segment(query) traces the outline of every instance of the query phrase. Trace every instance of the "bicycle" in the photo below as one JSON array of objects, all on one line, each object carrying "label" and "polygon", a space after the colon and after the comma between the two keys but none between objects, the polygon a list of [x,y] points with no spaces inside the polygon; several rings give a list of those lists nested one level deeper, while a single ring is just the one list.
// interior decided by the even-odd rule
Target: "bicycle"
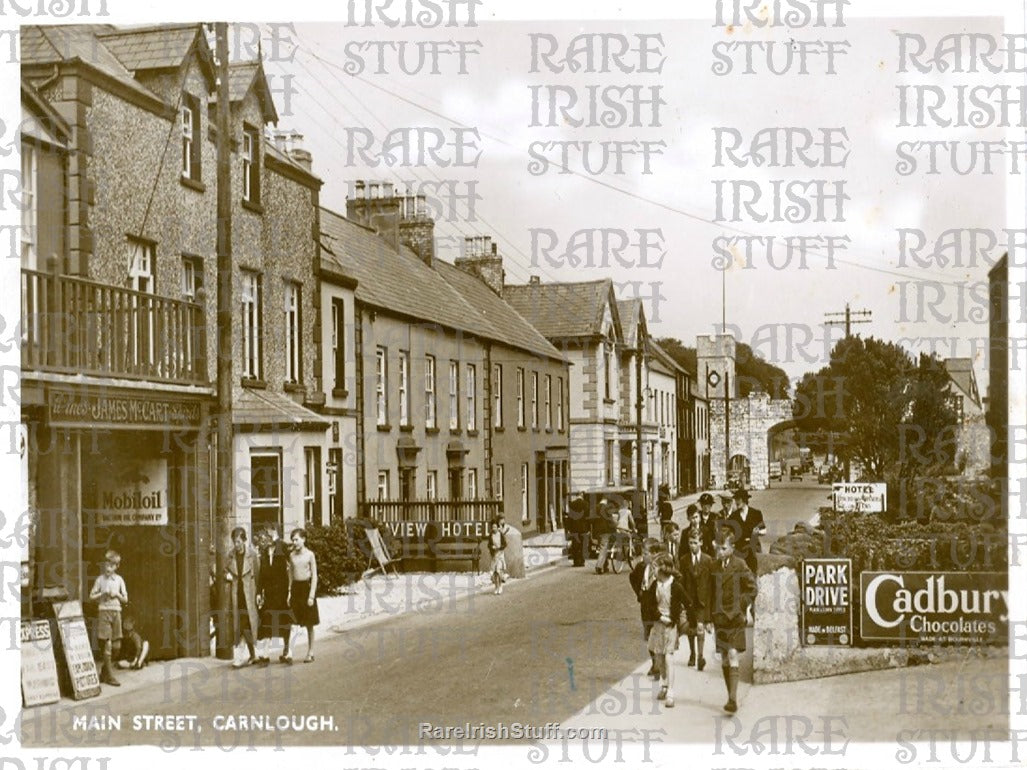
[{"label": "bicycle", "polygon": [[634,566],[635,560],[640,558],[641,552],[641,546],[640,539],[636,533],[618,532],[615,536],[608,557],[611,568],[614,574],[619,574],[625,564],[630,568]]}]

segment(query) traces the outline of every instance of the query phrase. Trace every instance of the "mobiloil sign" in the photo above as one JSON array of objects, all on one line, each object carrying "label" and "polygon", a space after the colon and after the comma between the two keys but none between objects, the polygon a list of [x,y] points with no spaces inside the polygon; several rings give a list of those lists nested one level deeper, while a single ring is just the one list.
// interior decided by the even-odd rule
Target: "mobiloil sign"
[{"label": "mobiloil sign", "polygon": [[863,640],[945,643],[969,643],[998,642],[1006,639],[1008,629],[1007,574],[1001,573],[922,572],[863,572],[860,576],[862,602],[860,632]]}]

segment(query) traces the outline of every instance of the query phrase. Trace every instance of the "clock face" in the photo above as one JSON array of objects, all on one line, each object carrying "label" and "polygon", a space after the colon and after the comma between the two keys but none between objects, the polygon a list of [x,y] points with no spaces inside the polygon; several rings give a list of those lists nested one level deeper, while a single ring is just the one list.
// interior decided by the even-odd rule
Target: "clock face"
[{"label": "clock face", "polygon": [[707,379],[710,386],[715,387],[720,383],[721,377],[717,371],[711,371],[708,375]]}]

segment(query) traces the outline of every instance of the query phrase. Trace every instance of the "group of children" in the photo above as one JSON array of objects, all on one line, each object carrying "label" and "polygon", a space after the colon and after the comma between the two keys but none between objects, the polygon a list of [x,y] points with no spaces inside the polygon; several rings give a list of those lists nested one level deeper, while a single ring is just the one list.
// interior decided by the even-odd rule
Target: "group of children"
[{"label": "group of children", "polygon": [[672,659],[678,648],[680,636],[686,636],[689,644],[688,666],[696,666],[700,672],[705,668],[704,641],[706,633],[714,633],[728,697],[723,709],[729,713],[737,711],[737,692],[739,673],[739,654],[746,649],[746,611],[755,598],[755,576],[743,560],[735,554],[735,534],[726,526],[714,534],[711,543],[713,555],[703,550],[703,529],[691,525],[686,532],[687,549],[675,560],[666,544],[654,539],[646,540],[643,546],[643,560],[632,570],[630,581],[640,604],[643,631],[651,658],[650,677],[661,681],[658,697],[669,708],[674,707],[674,670]]}]

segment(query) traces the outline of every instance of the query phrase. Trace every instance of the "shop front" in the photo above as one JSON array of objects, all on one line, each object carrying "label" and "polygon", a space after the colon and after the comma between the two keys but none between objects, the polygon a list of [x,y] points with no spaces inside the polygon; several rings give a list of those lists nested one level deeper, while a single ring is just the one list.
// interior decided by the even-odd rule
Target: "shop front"
[{"label": "shop front", "polygon": [[24,612],[34,617],[46,617],[48,602],[68,599],[80,601],[88,621],[96,610],[88,595],[108,550],[118,551],[130,601],[122,617],[133,617],[137,631],[150,643],[152,659],[205,655],[209,653],[208,590],[210,523],[209,458],[206,429],[210,393],[205,388],[160,388],[29,382],[22,417],[27,435],[28,504],[31,524],[28,555],[32,590]]}]

